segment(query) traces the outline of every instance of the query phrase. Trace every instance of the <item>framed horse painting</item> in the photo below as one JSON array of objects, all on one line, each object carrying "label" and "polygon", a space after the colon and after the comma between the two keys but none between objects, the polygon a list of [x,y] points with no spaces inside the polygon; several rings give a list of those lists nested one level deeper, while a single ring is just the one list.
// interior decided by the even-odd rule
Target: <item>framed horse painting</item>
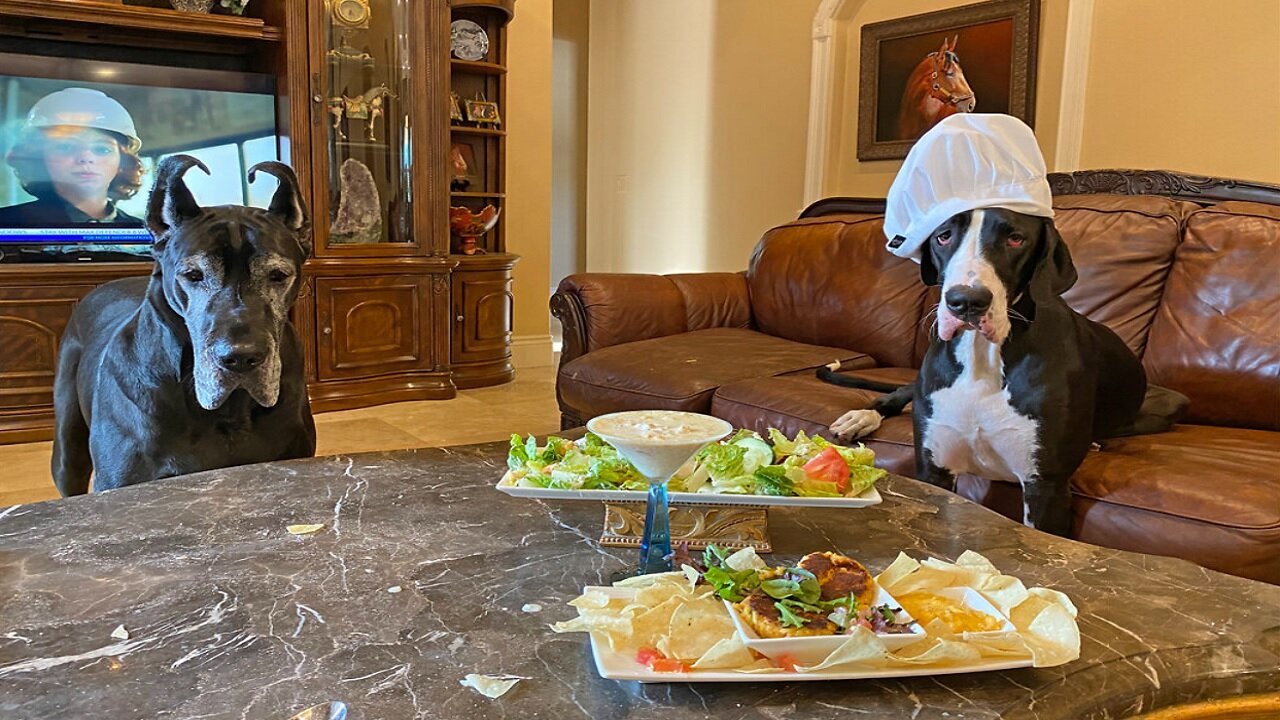
[{"label": "framed horse painting", "polygon": [[1014,115],[1034,128],[1034,99],[1038,30],[1039,0],[996,0],[862,26],[861,39],[857,156],[859,160],[903,159],[916,139],[942,118],[958,112],[1004,113]]}]

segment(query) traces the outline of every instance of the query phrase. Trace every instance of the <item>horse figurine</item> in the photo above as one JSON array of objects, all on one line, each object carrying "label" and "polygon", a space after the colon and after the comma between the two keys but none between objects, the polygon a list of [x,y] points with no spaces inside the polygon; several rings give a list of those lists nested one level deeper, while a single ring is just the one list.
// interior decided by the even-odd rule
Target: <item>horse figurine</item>
[{"label": "horse figurine", "polygon": [[967,82],[955,51],[958,35],[949,40],[944,39],[940,49],[927,55],[914,69],[906,84],[898,116],[898,139],[914,140],[943,118],[961,112],[972,112],[976,106],[976,99],[973,91]]},{"label": "horse figurine", "polygon": [[378,118],[383,116],[385,98],[395,96],[385,83],[369,89],[357,97],[349,97],[344,92],[341,96],[329,97],[328,102],[328,111],[333,117],[332,126],[337,136],[343,139],[347,137],[341,128],[341,120],[345,117],[351,119],[362,119],[367,121],[366,136],[370,142],[376,141],[375,122]]}]

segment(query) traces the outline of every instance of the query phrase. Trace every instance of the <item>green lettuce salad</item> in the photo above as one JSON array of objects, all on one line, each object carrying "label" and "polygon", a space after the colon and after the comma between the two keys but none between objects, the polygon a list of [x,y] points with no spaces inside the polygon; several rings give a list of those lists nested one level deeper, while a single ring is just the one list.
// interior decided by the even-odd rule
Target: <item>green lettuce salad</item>
[{"label": "green lettuce salad", "polygon": [[[834,444],[819,436],[808,436],[802,431],[790,439],[772,427],[766,439],[756,432],[743,430],[698,452],[671,480],[668,488],[673,492],[814,497],[855,497],[872,487],[886,472],[874,466],[874,452],[864,446],[850,447]],[[591,432],[576,442],[551,435],[541,447],[534,436],[512,435],[508,459],[509,471],[503,485],[571,490],[647,490],[647,480],[609,444]]]}]

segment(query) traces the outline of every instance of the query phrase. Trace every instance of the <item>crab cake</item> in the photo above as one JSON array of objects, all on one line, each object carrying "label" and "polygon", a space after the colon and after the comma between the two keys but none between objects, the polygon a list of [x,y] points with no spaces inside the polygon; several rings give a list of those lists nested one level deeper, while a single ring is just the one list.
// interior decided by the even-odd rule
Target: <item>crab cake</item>
[{"label": "crab cake", "polygon": [[760,638],[775,638],[832,635],[839,629],[824,614],[797,610],[793,613],[803,620],[804,624],[801,628],[782,626],[781,614],[775,603],[774,599],[760,592],[756,591],[734,606],[745,622],[750,625]]},{"label": "crab cake", "polygon": [[807,555],[798,563],[798,567],[813,573],[821,587],[821,601],[828,601],[854,595],[859,608],[869,607],[877,596],[876,583],[867,569],[860,563],[846,556],[830,552],[817,552]]}]

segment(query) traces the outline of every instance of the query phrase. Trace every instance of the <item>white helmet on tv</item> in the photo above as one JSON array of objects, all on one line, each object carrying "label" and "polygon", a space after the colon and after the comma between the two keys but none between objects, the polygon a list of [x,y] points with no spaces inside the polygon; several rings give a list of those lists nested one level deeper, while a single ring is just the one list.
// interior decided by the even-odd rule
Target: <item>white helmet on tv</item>
[{"label": "white helmet on tv", "polygon": [[38,100],[29,111],[25,126],[29,129],[40,129],[58,126],[88,127],[111,132],[123,136],[126,140],[125,150],[136,152],[142,145],[132,118],[122,104],[100,91],[73,87],[54,92]]},{"label": "white helmet on tv", "polygon": [[945,118],[924,134],[913,146],[892,184],[887,197],[884,231],[889,240],[886,248],[893,254],[919,262],[923,246],[934,229],[955,214],[973,209],[999,207],[1039,217],[1053,217],[1052,199],[1044,160],[1032,130],[1018,118],[1001,114],[958,113]]}]

